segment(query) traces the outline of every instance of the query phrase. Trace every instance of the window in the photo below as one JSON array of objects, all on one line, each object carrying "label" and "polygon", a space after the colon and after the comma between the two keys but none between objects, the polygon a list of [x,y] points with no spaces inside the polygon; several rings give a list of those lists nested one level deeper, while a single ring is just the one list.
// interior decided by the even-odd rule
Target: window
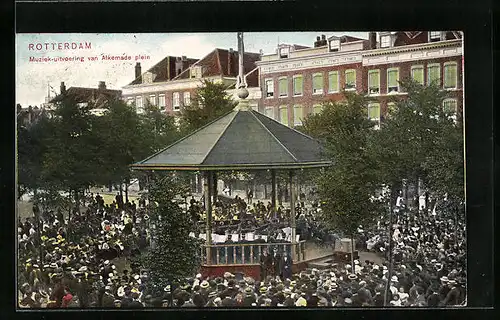
[{"label": "window", "polygon": [[322,109],[322,105],[318,104],[317,105],[313,105],[313,114],[317,114],[321,113]]},{"label": "window", "polygon": [[265,115],[270,118],[274,119],[274,108],[272,107],[266,107],[265,110]]},{"label": "window", "polygon": [[381,48],[383,48],[390,47],[391,45],[391,36],[389,35],[384,35],[386,36],[381,36],[380,40],[381,44]]},{"label": "window", "polygon": [[394,115],[394,113],[396,109],[396,104],[394,102],[390,102],[388,103],[387,104],[387,108],[386,117],[389,118],[393,115]]},{"label": "window", "polygon": [[389,93],[398,92],[399,90],[398,85],[399,87],[399,69],[397,68],[392,68],[387,70],[387,92]]},{"label": "window", "polygon": [[441,32],[439,31],[431,31],[429,34],[429,41],[431,42],[440,41],[441,39]]},{"label": "window", "polygon": [[139,109],[143,108],[142,96],[136,96],[136,107]]},{"label": "window", "polygon": [[313,94],[322,94],[323,92],[323,74],[319,73],[315,73],[317,74],[313,74],[312,78],[313,80]]},{"label": "window", "polygon": [[440,85],[440,80],[441,76],[440,71],[440,65],[438,64],[431,64],[427,66],[427,82],[429,85],[432,84]]},{"label": "window", "polygon": [[173,110],[179,110],[180,108],[180,97],[179,92],[174,92],[173,95]]},{"label": "window", "polygon": [[335,52],[340,50],[340,41],[339,39],[335,39],[330,41],[330,50],[331,52]]},{"label": "window", "polygon": [[448,89],[451,88],[456,88],[457,86],[457,63],[455,62],[448,62],[444,64],[444,88]]},{"label": "window", "polygon": [[190,92],[185,92],[183,93],[184,105],[190,105]]},{"label": "window", "polygon": [[354,69],[350,69],[345,71],[345,90],[355,90],[356,86],[356,72]]},{"label": "window", "polygon": [[290,51],[289,47],[283,47],[285,48],[280,48],[279,50],[280,58],[288,58],[289,54],[289,49]]},{"label": "window", "polygon": [[283,106],[279,108],[280,114],[280,121],[283,125],[287,125],[288,127],[288,108],[287,106]]},{"label": "window", "polygon": [[150,95],[149,99],[149,103],[154,106],[156,106],[156,95]]},{"label": "window", "polygon": [[368,78],[369,94],[379,94],[380,92],[380,71],[378,70],[370,70],[368,73]]},{"label": "window", "polygon": [[368,107],[368,118],[373,121],[377,122],[377,124],[375,128],[377,129],[380,124],[380,104],[378,103],[370,103]]},{"label": "window", "polygon": [[445,99],[443,102],[443,112],[444,112],[450,116],[451,118],[455,119],[457,111],[457,100],[455,99]]},{"label": "window", "polygon": [[266,93],[266,97],[269,98],[273,97],[274,95],[274,83],[272,79],[268,79],[266,80],[265,81]]},{"label": "window", "polygon": [[280,77],[278,81],[279,87],[279,97],[287,97],[288,95],[288,79],[285,77],[281,78]]},{"label": "window", "polygon": [[166,106],[165,99],[165,94],[159,94],[159,107],[164,108]]},{"label": "window", "polygon": [[339,90],[339,76],[338,71],[332,71],[330,72],[329,73],[329,92],[333,93],[334,92],[338,92]]},{"label": "window", "polygon": [[411,76],[413,80],[422,85],[424,85],[424,70],[423,66],[412,66],[411,69]]},{"label": "window", "polygon": [[293,84],[294,96],[301,96],[303,93],[303,79],[302,75],[298,75],[293,77]]},{"label": "window", "polygon": [[294,125],[297,126],[298,126],[302,125],[303,111],[303,107],[299,105],[295,105],[293,109]]},{"label": "window", "polygon": [[133,104],[135,99],[133,97],[129,97],[128,99],[127,97],[127,103],[128,105],[132,105]]}]

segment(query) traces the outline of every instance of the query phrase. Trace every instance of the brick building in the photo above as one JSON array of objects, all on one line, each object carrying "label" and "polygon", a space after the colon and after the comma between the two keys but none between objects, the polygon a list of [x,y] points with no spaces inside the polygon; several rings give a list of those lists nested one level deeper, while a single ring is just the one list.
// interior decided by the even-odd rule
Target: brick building
[{"label": "brick building", "polygon": [[[136,79],[128,85],[123,87],[123,99],[130,103],[135,103],[138,112],[142,111],[146,101],[159,107],[164,111],[175,115],[186,105],[190,104],[192,98],[204,79],[221,82],[227,86],[228,92],[232,97],[236,95],[234,87],[238,73],[238,55],[236,51],[217,48],[201,59],[188,59],[184,57],[167,57],[154,66],[145,73],[141,73],[140,64],[136,64]],[[244,69],[250,93],[249,99],[254,108],[257,108],[260,100],[260,90],[258,84],[258,69],[254,62],[260,59],[260,54],[252,53],[244,53]]]},{"label": "brick building", "polygon": [[71,97],[76,102],[82,105],[88,106],[91,108],[91,112],[98,115],[102,114],[106,109],[106,105],[111,102],[121,99],[122,90],[107,89],[105,81],[100,81],[97,88],[73,87],[66,89],[65,83],[61,81],[60,90],[60,94],[48,102],[52,105],[59,102],[65,97]]},{"label": "brick building", "polygon": [[377,98],[378,102],[371,103],[368,110],[368,117],[379,122],[392,106],[388,98],[393,96],[402,97],[406,96],[399,86],[399,80],[410,77],[425,85],[435,81],[444,89],[451,91],[451,97],[443,102],[446,108],[461,112],[463,97],[462,74],[462,41],[460,32],[392,32],[368,33],[368,40],[347,36],[326,38],[325,34],[317,38],[312,47],[280,44],[274,54],[263,55],[258,63],[262,96],[260,111],[268,116],[288,125],[300,125],[303,118],[310,113],[321,110],[321,102],[328,100],[338,100],[343,98],[342,90],[364,93]]}]

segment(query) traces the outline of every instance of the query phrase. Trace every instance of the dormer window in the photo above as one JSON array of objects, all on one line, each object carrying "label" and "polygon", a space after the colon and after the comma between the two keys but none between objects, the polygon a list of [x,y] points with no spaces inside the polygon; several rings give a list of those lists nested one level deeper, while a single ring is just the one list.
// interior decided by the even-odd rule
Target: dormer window
[{"label": "dormer window", "polygon": [[143,81],[143,84],[148,84],[152,83],[154,78],[152,73],[151,72],[148,72],[144,73],[142,77]]},{"label": "dormer window", "polygon": [[439,31],[433,31],[429,32],[429,42],[432,42],[441,41],[442,35],[443,34]]},{"label": "dormer window", "polygon": [[391,46],[391,36],[389,35],[383,35],[385,36],[381,36],[380,41],[381,48],[386,48]]},{"label": "dormer window", "polygon": [[280,58],[288,58],[289,56],[290,48],[288,47],[284,47],[279,49],[279,54]]},{"label": "dormer window", "polygon": [[336,52],[340,50],[340,40],[338,39],[334,39],[330,41],[330,52]]},{"label": "dormer window", "polygon": [[195,66],[191,68],[190,75],[191,78],[201,78],[203,73],[202,66]]}]

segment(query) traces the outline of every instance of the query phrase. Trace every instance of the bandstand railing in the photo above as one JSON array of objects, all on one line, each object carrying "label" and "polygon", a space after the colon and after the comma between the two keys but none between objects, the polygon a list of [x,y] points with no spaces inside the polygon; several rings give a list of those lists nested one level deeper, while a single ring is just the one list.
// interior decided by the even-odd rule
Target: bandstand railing
[{"label": "bandstand railing", "polygon": [[[202,245],[201,250],[202,264],[207,265],[232,265],[259,264],[264,248],[267,248],[271,255],[276,247],[280,254],[287,253],[289,256],[294,257],[294,263],[306,260],[305,259],[305,239],[294,244],[290,243],[242,243],[226,244]],[[207,247],[210,247],[210,261],[207,261]],[[295,258],[294,256],[292,250],[295,246]]]}]

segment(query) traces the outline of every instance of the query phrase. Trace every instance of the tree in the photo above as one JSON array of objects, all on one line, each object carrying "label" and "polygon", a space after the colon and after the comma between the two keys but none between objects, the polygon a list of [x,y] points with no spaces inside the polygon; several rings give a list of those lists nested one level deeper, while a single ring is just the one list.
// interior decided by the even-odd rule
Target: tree
[{"label": "tree", "polygon": [[50,132],[48,132],[48,123],[49,119],[42,115],[38,120],[26,126],[18,123],[17,128],[17,145],[18,167],[18,196],[20,197],[28,191],[33,191],[35,195],[39,188],[43,188],[45,185],[45,181],[42,176],[42,169],[43,165],[42,160],[43,156],[47,149],[46,138],[50,136]]},{"label": "tree", "polygon": [[149,271],[149,275],[151,286],[149,289],[152,294],[159,296],[163,295],[164,289],[168,284],[172,286],[176,283],[181,283],[187,276],[191,276],[199,266],[201,254],[200,249],[201,240],[188,236],[192,229],[192,223],[190,217],[182,209],[179,203],[174,200],[178,196],[184,196],[178,192],[186,188],[171,174],[157,174],[156,178],[150,190],[150,199],[157,204],[153,210],[151,217],[151,222],[154,226],[152,238],[152,244],[144,258],[144,265]]},{"label": "tree", "polygon": [[71,97],[64,97],[61,102],[57,105],[54,116],[48,124],[48,130],[51,134],[47,139],[47,149],[43,156],[42,178],[51,182],[51,186],[60,190],[66,190],[74,196],[77,210],[79,210],[79,203],[80,193],[88,187],[95,184],[106,172],[105,163],[98,133],[95,129],[95,117],[91,114],[88,106],[76,103]]},{"label": "tree", "polygon": [[226,87],[223,83],[219,83],[206,79],[205,79],[197,90],[190,104],[192,105],[184,106],[180,121],[180,131],[184,134],[182,135],[188,134],[198,129],[221,116],[231,111],[235,107],[237,103],[233,101],[226,91]]},{"label": "tree", "polygon": [[332,159],[333,165],[323,170],[323,172],[317,179],[319,194],[322,200],[322,220],[331,227],[341,230],[352,239],[360,224],[364,226],[371,224],[374,218],[381,209],[381,204],[371,199],[379,186],[368,150],[369,136],[373,133],[374,122],[368,119],[367,114],[368,99],[361,95],[345,93],[346,100],[339,102],[323,102],[323,109],[319,114],[311,115],[304,120],[304,131],[323,141],[326,149],[326,154]]}]

